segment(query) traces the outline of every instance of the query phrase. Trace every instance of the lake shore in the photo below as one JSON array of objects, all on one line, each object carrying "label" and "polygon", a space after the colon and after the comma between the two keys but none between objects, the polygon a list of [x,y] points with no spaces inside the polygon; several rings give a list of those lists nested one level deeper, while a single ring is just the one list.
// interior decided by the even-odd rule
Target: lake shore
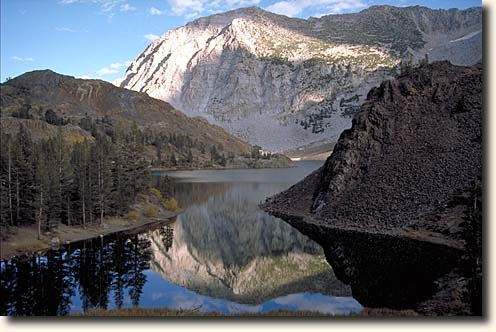
[{"label": "lake shore", "polygon": [[294,318],[342,318],[389,317],[417,317],[420,315],[412,310],[394,310],[386,308],[365,308],[361,312],[348,314],[337,314],[325,313],[317,311],[304,311],[276,310],[263,313],[243,313],[225,314],[218,312],[201,312],[197,310],[178,310],[163,308],[148,308],[135,307],[131,308],[126,308],[106,310],[102,309],[94,309],[84,313],[74,313],[70,315],[73,317],[162,317],[185,317],[208,318],[224,318],[228,317],[233,318],[275,318],[279,317]]},{"label": "lake shore", "polygon": [[8,239],[0,241],[0,259],[3,260],[22,255],[27,255],[49,251],[53,247],[52,242],[63,245],[126,231],[136,230],[156,224],[173,221],[176,216],[184,211],[179,209],[175,211],[161,211],[160,218],[149,218],[141,216],[133,220],[120,217],[113,217],[105,219],[102,224],[90,224],[85,227],[61,225],[52,231],[44,233],[41,240],[37,240],[37,229],[36,225],[25,227],[16,227],[11,230]]},{"label": "lake shore", "polygon": [[209,170],[222,170],[245,169],[264,169],[287,168],[296,167],[295,162],[289,159],[279,162],[275,162],[271,161],[267,162],[261,161],[250,164],[232,164],[228,166],[222,166],[218,165],[193,167],[189,166],[165,167],[152,167],[151,170],[153,172],[178,171],[186,171]]}]

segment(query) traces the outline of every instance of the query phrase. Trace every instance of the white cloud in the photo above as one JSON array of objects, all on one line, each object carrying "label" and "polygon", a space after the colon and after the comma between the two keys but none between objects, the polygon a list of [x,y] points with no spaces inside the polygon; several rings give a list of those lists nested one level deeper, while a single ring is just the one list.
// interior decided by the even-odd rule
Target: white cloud
[{"label": "white cloud", "polygon": [[124,77],[120,77],[112,81],[111,83],[118,87],[119,87],[121,83],[124,79],[126,77],[122,76]]},{"label": "white cloud", "polygon": [[69,32],[73,33],[78,31],[75,30],[67,27],[55,27],[55,30],[61,32]]},{"label": "white cloud", "polygon": [[148,34],[144,35],[145,38],[150,41],[153,41],[159,38],[160,38],[160,36],[153,34],[149,33],[151,34]]},{"label": "white cloud", "polygon": [[178,15],[180,16],[189,13],[194,12],[198,12],[200,13],[204,11],[204,5],[208,2],[205,0],[168,0],[168,2],[174,15]]},{"label": "white cloud", "polygon": [[118,62],[112,63],[108,66],[100,69],[101,70],[96,71],[96,73],[100,76],[115,74],[119,73],[123,68],[124,67],[128,66],[131,62],[132,61],[126,61],[122,62]]},{"label": "white cloud", "polygon": [[11,58],[11,59],[22,62],[31,62],[35,60],[31,57],[24,57],[14,56],[12,57]]},{"label": "white cloud", "polygon": [[80,4],[89,4],[98,6],[99,10],[98,14],[107,16],[109,20],[118,12],[128,12],[135,11],[136,7],[130,5],[124,0],[60,0],[59,4],[67,5],[79,3]]},{"label": "white cloud", "polygon": [[116,7],[123,1],[121,0],[98,0],[95,2],[100,3],[100,9],[102,13],[112,13]]},{"label": "white cloud", "polygon": [[[319,16],[353,11],[365,8],[370,0],[280,0],[264,8],[272,12],[293,17],[296,16],[300,17]],[[234,8],[257,5],[261,5],[261,0],[167,0],[169,7],[167,10],[152,6],[148,8],[147,12],[152,16],[164,15],[181,16],[186,19],[190,20],[200,16],[212,14],[233,9]],[[91,4],[99,7],[99,14],[108,16],[109,21],[116,13],[123,12],[129,12],[137,10],[137,8],[129,4],[129,0],[59,0],[60,4],[66,4],[82,3]]]},{"label": "white cloud", "polygon": [[341,13],[346,10],[352,10],[359,9],[363,8],[367,6],[366,4],[360,1],[356,0],[357,1],[341,1],[329,7],[330,11],[329,10],[328,14],[336,14]]},{"label": "white cloud", "polygon": [[171,10],[171,14],[177,16],[183,16],[188,19],[199,16],[204,13],[210,14],[221,11],[226,11],[234,8],[235,7],[242,7],[255,5],[259,4],[261,0],[215,0],[211,1],[207,0],[167,0]]},{"label": "white cloud", "polygon": [[92,79],[92,76],[90,75],[83,75],[77,78],[84,79]]},{"label": "white cloud", "polygon": [[128,3],[124,3],[126,4],[121,5],[120,10],[122,12],[135,11],[136,9],[137,8],[130,5]]},{"label": "white cloud", "polygon": [[192,12],[194,13],[186,14],[185,13],[185,18],[190,19],[192,19],[198,17],[200,14],[197,12]]},{"label": "white cloud", "polygon": [[159,9],[154,7],[152,7],[149,9],[149,13],[152,15],[162,15],[163,13],[164,12]]},{"label": "white cloud", "polygon": [[95,72],[100,76],[108,75],[112,74],[116,74],[119,73],[119,70],[110,68],[109,67],[105,67]]},{"label": "white cloud", "polygon": [[299,1],[281,1],[271,5],[266,8],[267,10],[275,13],[292,17],[298,14],[303,10],[302,6],[297,2]]},{"label": "white cloud", "polygon": [[124,64],[122,63],[113,63],[108,66],[112,69],[117,69],[124,66]]},{"label": "white cloud", "polygon": [[317,11],[319,16],[330,14],[335,14],[353,10],[361,9],[366,7],[366,4],[361,0],[320,0],[316,1],[310,0],[290,0],[288,1],[279,1],[265,8],[267,10],[275,13],[292,17],[297,16],[303,13],[303,11]]},{"label": "white cloud", "polygon": [[260,0],[226,0],[226,4],[229,6],[249,6],[258,5],[260,2]]}]

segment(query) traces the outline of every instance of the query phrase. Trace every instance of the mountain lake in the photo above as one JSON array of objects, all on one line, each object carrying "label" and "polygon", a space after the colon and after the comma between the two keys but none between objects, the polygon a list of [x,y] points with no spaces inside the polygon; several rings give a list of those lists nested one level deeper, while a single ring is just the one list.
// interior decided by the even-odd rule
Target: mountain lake
[{"label": "mountain lake", "polygon": [[175,220],[136,231],[121,233],[67,245],[39,256],[22,256],[1,261],[1,294],[0,313],[4,315],[63,315],[98,308],[110,309],[132,307],[179,309],[226,314],[249,313],[265,313],[273,310],[314,311],[331,314],[346,314],[360,312],[363,308],[351,295],[350,287],[338,281],[326,260],[322,248],[286,223],[263,212],[257,205],[266,198],[291,186],[322,165],[324,161],[303,161],[295,163],[296,167],[277,169],[247,169],[156,172],[153,177],[168,176],[172,179],[173,195],[184,210]]}]

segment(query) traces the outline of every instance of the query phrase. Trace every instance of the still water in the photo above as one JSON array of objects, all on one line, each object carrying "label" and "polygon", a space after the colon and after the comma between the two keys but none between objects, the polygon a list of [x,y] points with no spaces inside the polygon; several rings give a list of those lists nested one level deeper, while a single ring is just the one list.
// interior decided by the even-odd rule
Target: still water
[{"label": "still water", "polygon": [[227,314],[245,312],[267,312],[273,310],[307,310],[341,314],[362,311],[362,306],[352,298],[350,288],[337,280],[325,259],[322,249],[315,243],[284,222],[269,215],[259,209],[257,205],[267,197],[287,188],[321,166],[321,162],[308,161],[297,163],[297,167],[282,169],[251,169],[155,173],[157,177],[168,175],[173,179],[173,194],[185,211],[172,222],[143,230],[85,241],[36,257],[19,257],[1,262],[1,294],[0,313],[10,315],[63,315],[95,308],[119,308],[135,306],[193,310],[202,312],[215,311]]}]

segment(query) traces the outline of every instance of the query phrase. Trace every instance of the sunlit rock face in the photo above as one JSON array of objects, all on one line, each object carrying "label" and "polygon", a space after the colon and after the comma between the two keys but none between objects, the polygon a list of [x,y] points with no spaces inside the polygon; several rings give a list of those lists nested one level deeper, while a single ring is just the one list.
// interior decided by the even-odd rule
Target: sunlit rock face
[{"label": "sunlit rock face", "polygon": [[401,59],[419,60],[428,53],[431,60],[447,59],[456,64],[473,64],[482,59],[482,12],[480,8],[464,10],[433,10],[423,7],[398,8],[380,5],[355,14],[326,16],[305,20],[276,15],[257,8],[244,8],[195,20],[182,27],[170,31],[152,43],[130,65],[121,84],[122,87],[147,93],[153,97],[164,100],[189,115],[200,115],[245,140],[275,151],[289,149],[314,143],[336,142],[340,132],[351,125],[351,116],[365,99],[367,92],[382,81],[396,75],[396,69]]},{"label": "sunlit rock face", "polygon": [[208,296],[218,297],[242,303],[258,304],[275,297],[302,292],[319,293],[336,296],[350,296],[350,289],[336,279],[320,247],[287,224],[268,215],[257,209],[257,200],[251,199],[247,192],[256,190],[251,184],[244,188],[240,187],[230,188],[220,195],[215,195],[198,205],[191,205],[165,232],[174,235],[167,237],[163,230],[157,230],[150,235],[152,255],[151,267],[166,279],[174,283]]}]

